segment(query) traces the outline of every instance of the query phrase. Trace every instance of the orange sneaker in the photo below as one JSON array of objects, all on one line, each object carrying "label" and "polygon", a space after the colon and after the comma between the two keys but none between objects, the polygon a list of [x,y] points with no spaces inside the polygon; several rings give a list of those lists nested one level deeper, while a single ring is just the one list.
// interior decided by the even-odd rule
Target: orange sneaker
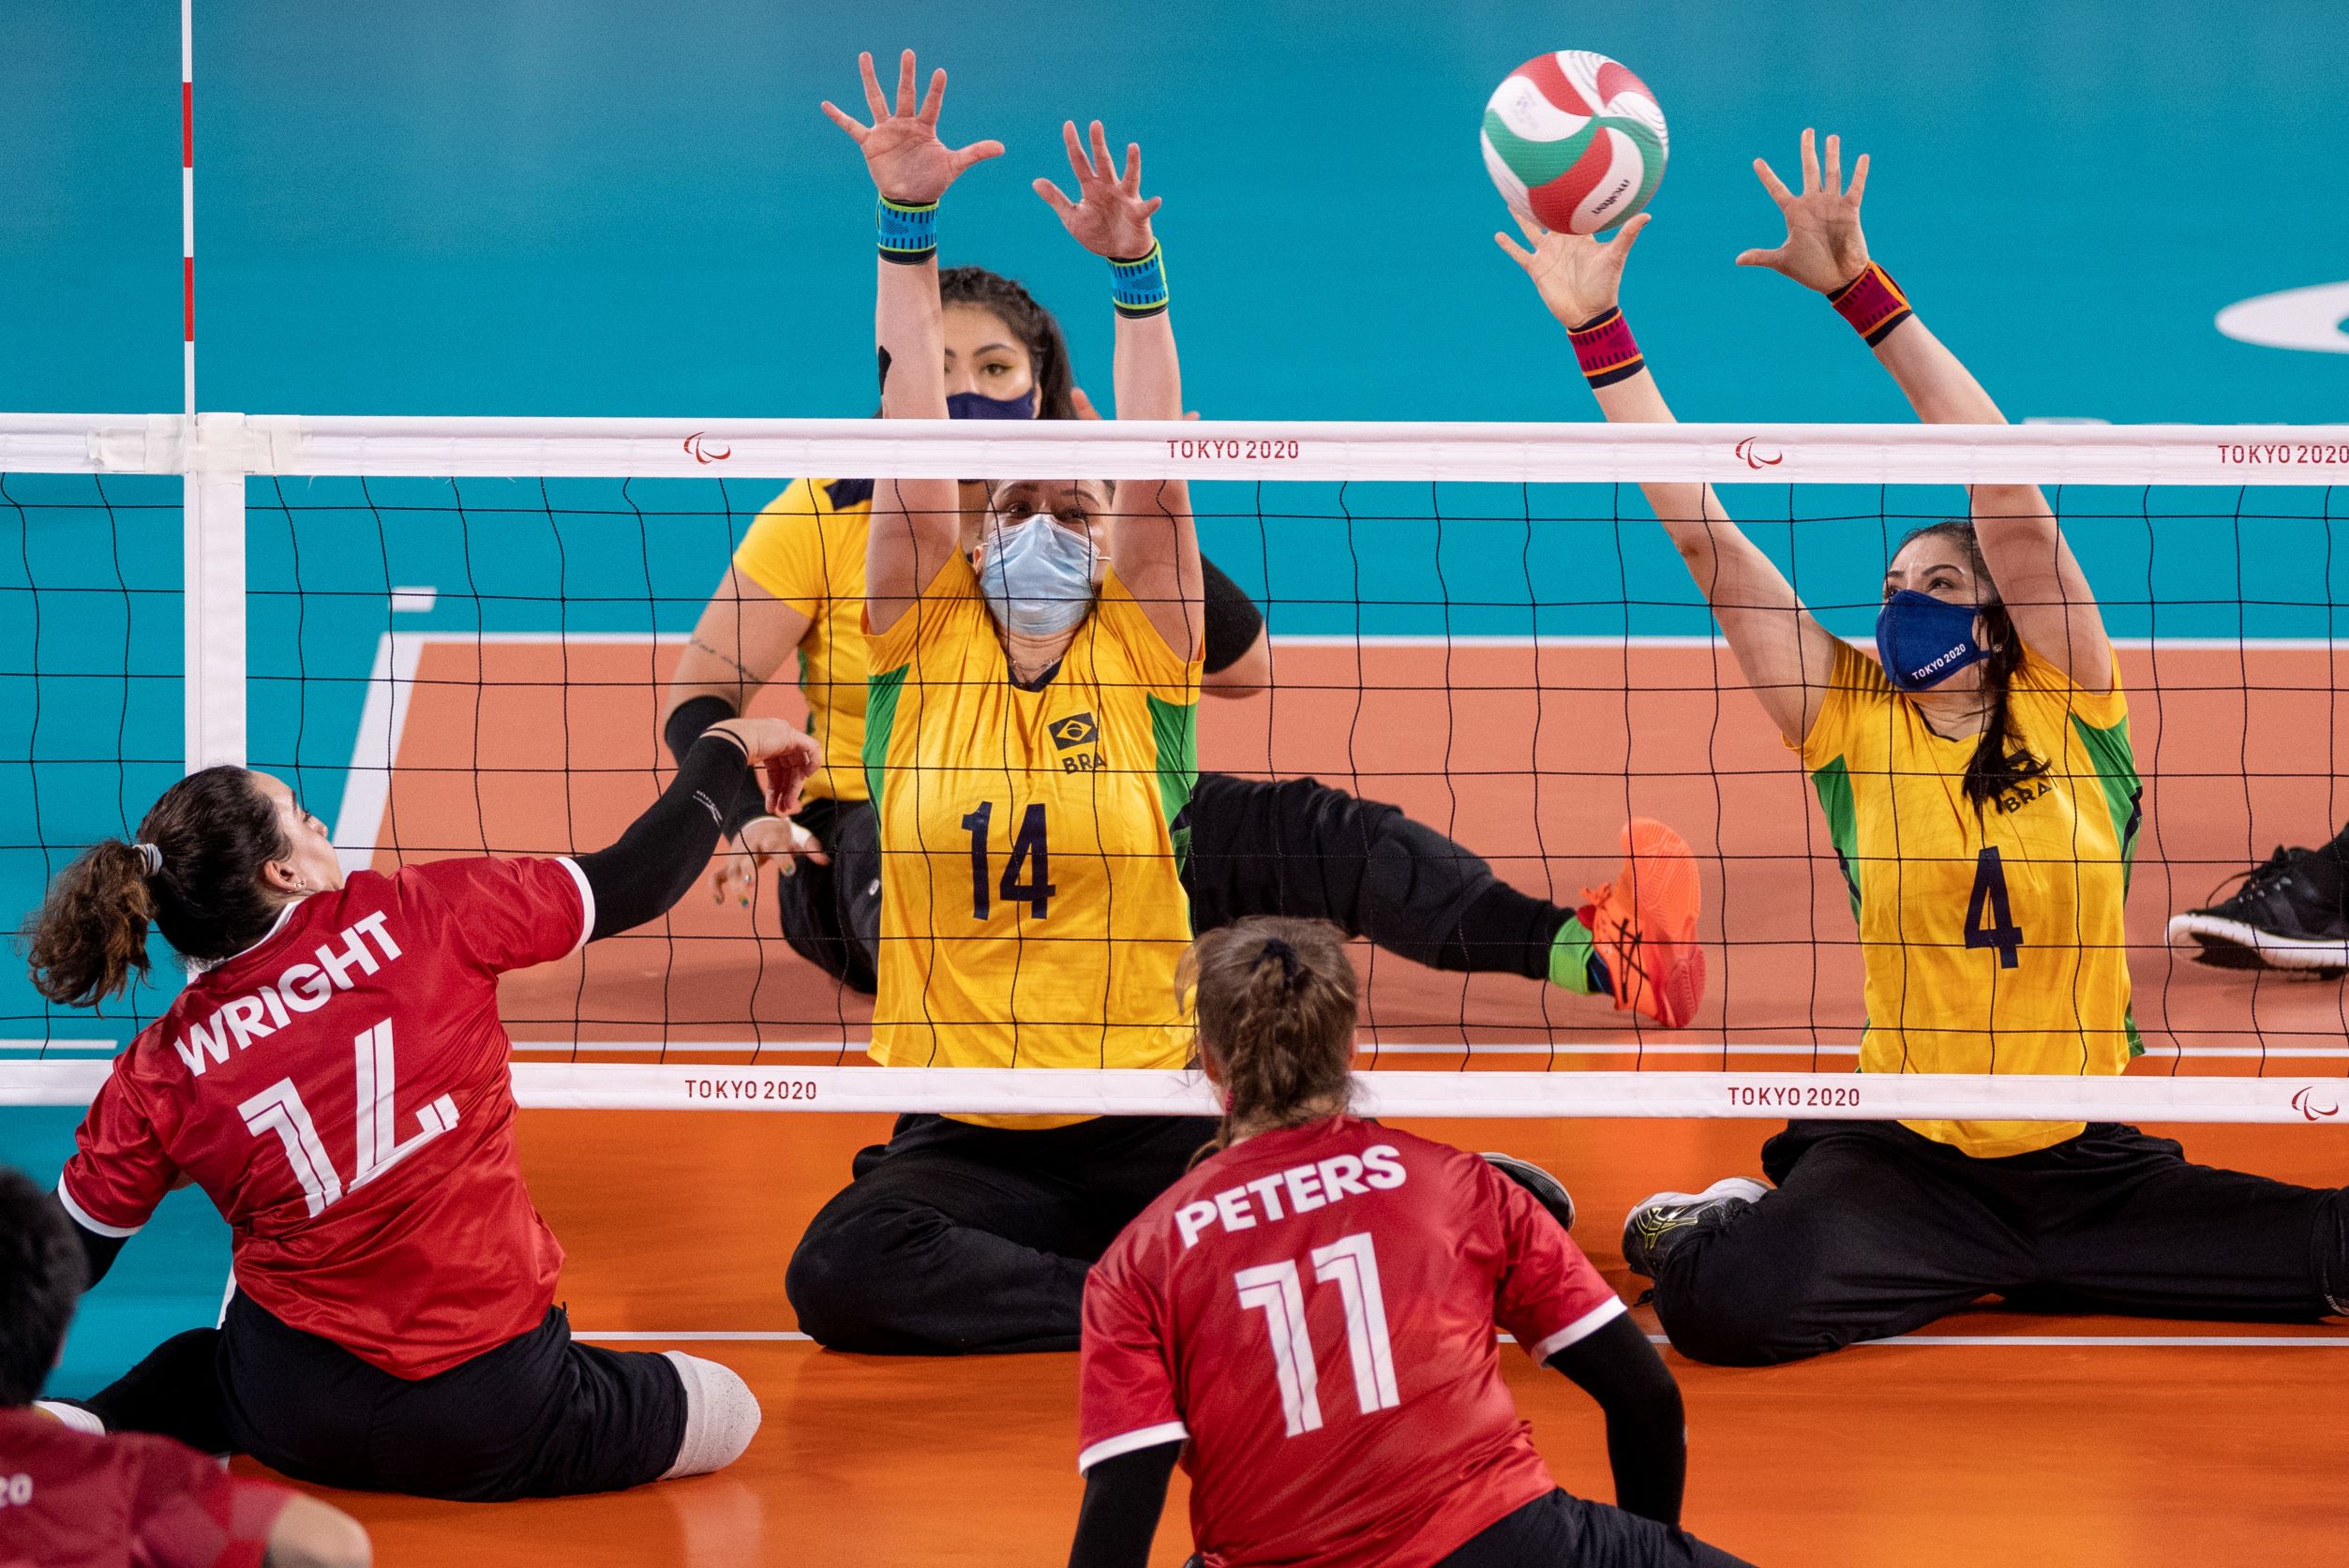
[{"label": "orange sneaker", "polygon": [[1582,891],[1586,904],[1577,912],[1593,933],[1593,948],[1608,968],[1617,1010],[1635,1010],[1668,1027],[1682,1027],[1690,1021],[1704,996],[1705,955],[1695,934],[1701,907],[1701,887],[1694,857],[1683,839],[1669,827],[1652,819],[1634,817],[1622,829],[1626,862],[1615,882]]}]

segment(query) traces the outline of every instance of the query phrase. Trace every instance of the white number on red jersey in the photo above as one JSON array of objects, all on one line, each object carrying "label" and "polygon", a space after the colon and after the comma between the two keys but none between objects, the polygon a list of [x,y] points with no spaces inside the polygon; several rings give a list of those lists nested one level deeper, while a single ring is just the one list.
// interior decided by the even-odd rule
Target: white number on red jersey
[{"label": "white number on red jersey", "polygon": [[[396,1078],[391,1022],[386,1019],[354,1037],[356,1082],[355,1156],[351,1189],[363,1186],[457,1125],[457,1112],[452,1098],[444,1093],[416,1112],[419,1131],[402,1143],[397,1138],[395,1093]],[[308,1110],[290,1078],[282,1079],[245,1100],[238,1109],[253,1134],[273,1133],[280,1140],[313,1218],[343,1197],[346,1189]]]},{"label": "white number on red jersey", "polygon": [[[1344,1307],[1345,1329],[1359,1408],[1365,1415],[1400,1405],[1373,1242],[1367,1232],[1355,1232],[1311,1251],[1316,1281],[1338,1284]],[[1323,1426],[1316,1362],[1310,1339],[1299,1266],[1293,1260],[1237,1271],[1234,1280],[1241,1307],[1264,1311],[1287,1436],[1294,1437]]]}]

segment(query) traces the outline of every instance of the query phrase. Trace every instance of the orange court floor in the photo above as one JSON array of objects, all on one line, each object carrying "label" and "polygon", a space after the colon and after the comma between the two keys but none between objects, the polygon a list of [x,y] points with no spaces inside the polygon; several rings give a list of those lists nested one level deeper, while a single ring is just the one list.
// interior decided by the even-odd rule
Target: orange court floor
[{"label": "orange court floor", "polygon": [[[1062,1563],[1078,1510],[1075,1355],[894,1358],[835,1354],[799,1338],[781,1282],[792,1243],[862,1142],[884,1136],[886,1118],[867,1115],[544,1111],[524,1114],[523,1147],[533,1193],[570,1254],[561,1292],[582,1335],[713,1357],[743,1373],[764,1404],[764,1426],[744,1458],[722,1473],[593,1498],[484,1505],[329,1493],[370,1527],[382,1568],[475,1568],[491,1563],[881,1568]],[[2349,1329],[2032,1316],[1991,1308],[1947,1319],[1919,1337],[1769,1370],[1711,1368],[1665,1352],[1685,1393],[1691,1442],[1686,1527],[1763,1566],[2060,1565],[2064,1568],[2289,1568],[2349,1562],[2349,1426],[2341,1419]],[[1507,1147],[1562,1172],[1581,1207],[1577,1237],[1628,1300],[1643,1283],[1622,1267],[1621,1217],[1649,1191],[1753,1169],[1765,1122],[1525,1122],[1411,1123],[1467,1147]],[[1503,1365],[1534,1439],[1562,1484],[1586,1496],[1611,1497],[1600,1417],[1578,1389],[1503,1345]],[[2349,1173],[2349,1129],[2172,1127],[2195,1157],[2316,1185]],[[1180,1475],[1151,1561],[1174,1568],[1189,1551]]]},{"label": "orange court floor", "polygon": [[[903,1360],[831,1354],[800,1337],[781,1282],[796,1237],[888,1119],[866,1114],[526,1111],[521,1142],[534,1197],[570,1253],[561,1292],[583,1337],[720,1358],[748,1378],[767,1413],[751,1451],[726,1472],[613,1496],[494,1506],[338,1496],[374,1531],[381,1564],[1041,1565],[1064,1561],[1077,1509],[1074,1355]],[[1859,957],[1843,884],[1804,779],[1717,648],[1283,647],[1278,692],[1202,714],[1205,767],[1324,780],[1401,804],[1559,903],[1612,874],[1615,827],[1633,811],[1678,824],[1701,860],[1713,986],[1692,1028],[1664,1036],[1591,1001],[1511,977],[1442,975],[1367,949],[1366,1041],[1382,1068],[1850,1068],[1861,1021]],[[1988,1305],[1906,1339],[1770,1370],[1708,1368],[1667,1352],[1689,1405],[1688,1528],[1760,1565],[2059,1564],[2067,1568],[2349,1564],[2349,1325],[2233,1325],[2029,1316]],[[2342,1072],[2344,989],[2233,976],[2180,963],[2162,945],[2162,920],[2272,844],[2329,834],[2342,739],[2341,654],[2257,649],[2129,650],[2122,658],[2148,814],[2128,923],[2146,1072]],[[337,841],[381,844],[377,865],[467,851],[561,852],[607,843],[662,784],[656,700],[673,647],[453,635],[389,643],[352,777],[380,783],[346,804]],[[869,1010],[788,953],[769,906],[721,909],[697,894],[661,927],[508,978],[503,1008],[523,1058],[856,1062]],[[1578,1197],[1578,1240],[1631,1300],[1618,1233],[1632,1202],[1757,1167],[1764,1121],[1516,1120],[1409,1124],[1472,1148],[1507,1148],[1557,1171]],[[1577,1388],[1503,1348],[1509,1382],[1561,1484],[1609,1498],[1601,1419]],[[2174,1128],[2192,1157],[2318,1186],[2349,1182],[2349,1127]],[[1178,1565],[1189,1550],[1179,1475],[1153,1562]],[[2252,754],[2252,734],[2297,736],[2294,759]]]}]

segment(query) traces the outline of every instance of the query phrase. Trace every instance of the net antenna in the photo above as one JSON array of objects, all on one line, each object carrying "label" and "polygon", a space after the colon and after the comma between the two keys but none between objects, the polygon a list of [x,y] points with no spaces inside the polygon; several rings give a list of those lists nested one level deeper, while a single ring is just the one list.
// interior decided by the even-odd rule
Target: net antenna
[{"label": "net antenna", "polygon": [[[246,669],[246,471],[232,463],[232,433],[240,418],[199,414],[196,362],[194,151],[192,0],[181,0],[183,393],[182,438],[190,457],[183,466],[185,622],[185,768],[190,773],[213,765],[244,765],[247,759]],[[197,432],[210,425],[218,426],[221,439],[203,450],[217,460],[195,460]]]}]

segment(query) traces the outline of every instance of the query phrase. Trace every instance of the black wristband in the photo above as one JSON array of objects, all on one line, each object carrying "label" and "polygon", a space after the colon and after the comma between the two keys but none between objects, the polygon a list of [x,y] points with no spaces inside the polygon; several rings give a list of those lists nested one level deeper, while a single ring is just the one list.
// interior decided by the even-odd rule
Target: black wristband
[{"label": "black wristband", "polygon": [[[695,741],[717,723],[739,716],[736,708],[726,699],[711,694],[685,699],[671,712],[664,727],[664,741],[681,770]],[[724,837],[734,838],[747,823],[766,814],[763,792],[756,775],[745,763],[744,769],[750,780],[748,789],[733,791],[727,814],[721,827]]]}]

